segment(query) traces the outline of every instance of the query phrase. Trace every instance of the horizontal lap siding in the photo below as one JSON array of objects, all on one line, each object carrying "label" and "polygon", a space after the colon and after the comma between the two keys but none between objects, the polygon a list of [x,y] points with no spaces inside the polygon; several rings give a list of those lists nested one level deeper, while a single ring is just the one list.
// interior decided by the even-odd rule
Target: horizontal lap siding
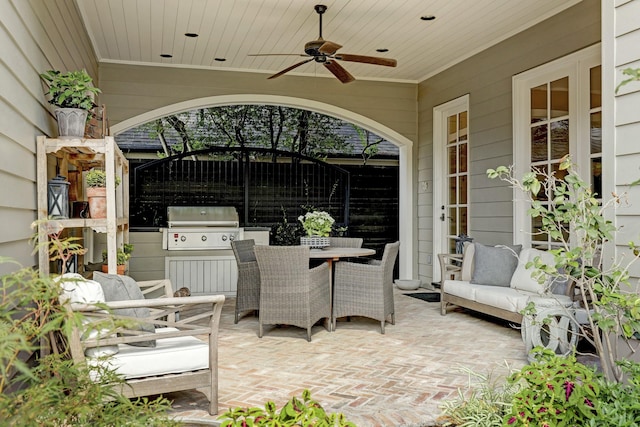
[{"label": "horizontal lap siding", "polygon": [[[36,217],[36,198],[35,143],[37,135],[56,135],[55,122],[45,99],[39,73],[52,68],[67,70],[85,68],[97,79],[97,64],[73,0],[42,1],[0,0],[0,103],[0,183],[0,255],[16,259],[21,265],[28,266],[35,265],[36,261],[28,241],[32,231],[29,226]],[[16,269],[14,264],[1,263],[0,276]]]},{"label": "horizontal lap siding", "polygon": [[419,84],[418,109],[419,122],[418,127],[419,143],[417,157],[418,179],[418,263],[419,275],[423,282],[431,281],[435,256],[432,242],[433,228],[433,108],[469,93],[470,105],[469,127],[470,131],[470,205],[471,225],[470,234],[477,241],[492,244],[509,243],[513,242],[512,191],[505,183],[486,179],[486,168],[512,164],[512,76],[598,42],[600,38],[600,2],[596,0],[585,0],[577,5],[482,52]]},{"label": "horizontal lap siding", "polygon": [[214,96],[245,94],[270,95],[282,95],[321,102],[353,111],[387,126],[413,141],[416,141],[416,116],[415,112],[416,84],[363,81],[358,81],[345,85],[333,79],[313,77],[288,76],[283,79],[269,81],[264,74],[231,72],[207,70],[191,70],[178,68],[137,66],[110,64],[100,64],[100,82],[110,113],[110,121],[112,125],[152,110],[185,101]]},{"label": "horizontal lap siding", "polygon": [[[638,143],[640,137],[640,82],[634,82],[623,86],[615,96],[612,134],[615,138],[615,172],[614,180],[616,191],[620,194],[628,192],[630,205],[620,207],[616,214],[616,225],[621,228],[616,237],[617,255],[632,259],[627,246],[629,241],[640,242],[640,207],[638,202],[640,198],[640,191],[637,186],[629,188],[628,184],[640,179],[640,150]],[[604,41],[606,47],[614,50],[613,63],[609,64],[614,68],[615,77],[608,84],[612,92],[615,79],[615,85],[627,77],[622,75],[622,70],[629,68],[640,68],[640,1],[634,1],[619,1],[607,6],[613,8],[611,15],[614,21],[611,38]],[[633,278],[640,278],[640,263],[635,263],[629,271]]]}]

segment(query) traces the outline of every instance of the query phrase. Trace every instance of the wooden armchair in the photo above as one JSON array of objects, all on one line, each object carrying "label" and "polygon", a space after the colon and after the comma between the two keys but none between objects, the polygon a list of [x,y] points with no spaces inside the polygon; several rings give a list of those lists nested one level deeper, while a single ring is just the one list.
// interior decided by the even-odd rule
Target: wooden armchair
[{"label": "wooden armchair", "polygon": [[[96,305],[76,302],[65,305],[72,311],[82,313],[85,317],[82,329],[75,326],[67,340],[73,361],[90,366],[108,366],[124,377],[125,382],[116,386],[119,392],[128,397],[136,397],[199,388],[203,388],[209,400],[209,414],[216,414],[218,410],[218,373],[217,336],[224,295],[184,297],[173,297],[171,283],[167,279],[138,283],[146,299],[106,302],[109,312]],[[107,335],[97,338],[85,332],[98,330],[104,326],[91,327],[91,323],[103,325],[114,319],[129,320],[132,327],[110,330]],[[123,316],[111,310],[142,308],[148,309],[149,316],[144,318]],[[87,356],[87,350],[92,349],[116,348],[115,353],[106,357]],[[136,327],[143,324],[155,326],[155,333],[142,331]],[[139,347],[136,343],[155,341],[155,347]],[[176,321],[176,313],[180,313],[180,320]]]}]

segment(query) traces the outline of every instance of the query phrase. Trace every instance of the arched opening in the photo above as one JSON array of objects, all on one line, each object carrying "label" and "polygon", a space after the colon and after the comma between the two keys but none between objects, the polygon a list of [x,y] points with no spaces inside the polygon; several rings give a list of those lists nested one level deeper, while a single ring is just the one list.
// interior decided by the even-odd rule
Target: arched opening
[{"label": "arched opening", "polygon": [[399,150],[399,216],[400,220],[399,231],[401,244],[400,249],[400,278],[414,278],[414,224],[415,220],[414,207],[412,141],[393,130],[357,113],[325,103],[299,98],[270,95],[221,95],[190,100],[165,106],[123,121],[111,127],[111,131],[116,134],[150,121],[173,113],[186,111],[207,106],[219,106],[245,104],[281,105],[290,107],[306,109],[331,116],[354,123],[363,128],[373,132],[398,146]]}]

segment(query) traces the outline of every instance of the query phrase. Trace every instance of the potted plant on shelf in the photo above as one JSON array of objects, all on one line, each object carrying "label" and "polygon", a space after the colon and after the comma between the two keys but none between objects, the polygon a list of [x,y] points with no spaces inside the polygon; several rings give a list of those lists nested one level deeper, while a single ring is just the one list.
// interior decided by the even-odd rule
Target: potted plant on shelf
[{"label": "potted plant on shelf", "polygon": [[[91,218],[106,218],[106,189],[107,181],[106,172],[103,170],[93,168],[86,173],[86,194],[89,204],[90,214]],[[120,184],[120,178],[116,175],[115,180],[116,187]]]},{"label": "potted plant on shelf", "polygon": [[98,88],[94,87],[92,79],[85,70],[73,71],[63,73],[58,70],[49,70],[39,75],[48,84],[48,90],[45,94],[50,96],[49,103],[58,107],[55,111],[58,127],[59,137],[82,137],[84,136],[88,113],[95,105],[94,100],[95,95],[101,92]]},{"label": "potted plant on shelf", "polygon": [[335,221],[331,216],[331,215],[324,211],[311,211],[303,215],[299,216],[298,220],[302,223],[304,229],[307,235],[300,238],[301,245],[306,245],[312,248],[320,248],[329,246],[330,244],[329,236]]},{"label": "potted plant on shelf", "polygon": [[[126,263],[131,257],[132,252],[134,247],[132,244],[124,243],[122,248],[117,248],[116,255],[117,270],[117,274],[121,275],[125,275]],[[108,273],[108,254],[107,250],[103,250],[102,253],[103,264],[102,267],[102,272]]]}]

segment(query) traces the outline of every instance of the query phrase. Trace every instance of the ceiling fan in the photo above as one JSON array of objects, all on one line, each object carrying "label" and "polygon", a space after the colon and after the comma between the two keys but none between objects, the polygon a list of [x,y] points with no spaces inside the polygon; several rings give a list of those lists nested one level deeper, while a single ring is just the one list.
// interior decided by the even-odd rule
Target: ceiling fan
[{"label": "ceiling fan", "polygon": [[370,56],[336,53],[342,46],[336,43],[323,39],[322,34],[322,16],[327,9],[327,6],[319,4],[314,6],[314,10],[319,14],[319,39],[307,42],[304,47],[305,54],[251,54],[248,56],[268,56],[291,55],[311,57],[295,64],[294,64],[267,78],[270,79],[277,78],[302,65],[312,61],[323,64],[335,77],[343,83],[348,83],[356,80],[350,73],[337,62],[338,60],[363,63],[393,67],[397,66],[397,61],[394,59]]}]

